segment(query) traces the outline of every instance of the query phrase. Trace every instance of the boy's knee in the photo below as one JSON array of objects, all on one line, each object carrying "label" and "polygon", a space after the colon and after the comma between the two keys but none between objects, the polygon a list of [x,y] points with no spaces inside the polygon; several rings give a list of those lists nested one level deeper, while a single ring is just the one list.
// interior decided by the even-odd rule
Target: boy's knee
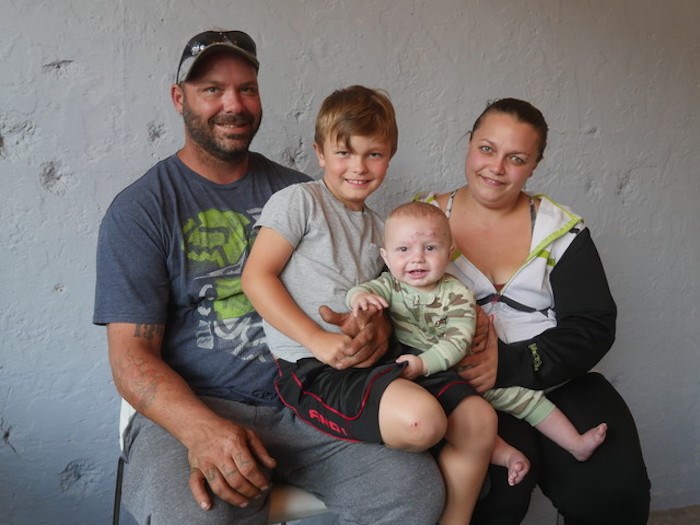
[{"label": "boy's knee", "polygon": [[391,447],[415,452],[426,450],[438,443],[444,436],[447,430],[447,419],[442,408],[436,399],[426,391],[416,388],[411,384],[410,388],[403,390],[396,389],[390,394],[394,397],[385,396],[380,405],[380,425],[383,442]]},{"label": "boy's knee", "polygon": [[414,451],[421,451],[426,450],[439,442],[444,436],[447,429],[447,419],[441,411],[433,412],[419,412],[408,417],[404,423],[403,433],[406,441],[406,449]]},{"label": "boy's knee", "polygon": [[415,452],[424,451],[437,444],[445,435],[447,428],[447,419],[442,410],[430,410],[419,407],[413,407],[413,410],[408,410],[402,414],[397,414],[396,427],[392,433],[393,439],[386,444],[402,449]]}]

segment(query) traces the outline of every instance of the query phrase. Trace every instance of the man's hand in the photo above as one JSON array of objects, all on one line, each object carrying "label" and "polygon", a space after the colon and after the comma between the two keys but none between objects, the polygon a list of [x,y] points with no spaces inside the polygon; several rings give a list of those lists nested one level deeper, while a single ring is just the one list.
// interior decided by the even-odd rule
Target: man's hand
[{"label": "man's hand", "polygon": [[125,323],[110,323],[107,328],[110,364],[119,393],[142,414],[155,422],[175,437],[187,448],[190,467],[189,487],[196,502],[205,510],[212,508],[213,500],[210,490],[222,499],[235,506],[245,506],[251,498],[258,496],[269,486],[267,470],[275,467],[276,463],[253,432],[215,414],[191,389],[184,379],[163,361],[161,351],[164,325],[141,325]]},{"label": "man's hand", "polygon": [[497,375],[498,365],[498,339],[493,324],[493,320],[485,314],[481,308],[477,308],[477,326],[471,349],[473,353],[460,361],[455,367],[458,371],[460,376],[469,382],[480,394],[494,387]]},{"label": "man's hand", "polygon": [[366,368],[372,366],[385,354],[388,349],[391,330],[391,323],[381,311],[372,307],[355,315],[350,312],[342,313],[335,312],[326,305],[321,305],[319,309],[319,313],[325,322],[338,326],[342,332],[352,337],[350,345],[346,351],[336,356],[335,363],[329,361],[330,365],[339,370],[352,367]]},{"label": "man's hand", "polygon": [[190,466],[189,486],[195,500],[205,511],[212,507],[213,499],[207,486],[220,498],[234,506],[246,507],[251,499],[260,496],[263,491],[269,488],[269,479],[266,471],[275,467],[277,463],[268,453],[256,434],[250,430],[224,419],[220,419],[200,431],[196,443],[188,445],[188,458]]}]

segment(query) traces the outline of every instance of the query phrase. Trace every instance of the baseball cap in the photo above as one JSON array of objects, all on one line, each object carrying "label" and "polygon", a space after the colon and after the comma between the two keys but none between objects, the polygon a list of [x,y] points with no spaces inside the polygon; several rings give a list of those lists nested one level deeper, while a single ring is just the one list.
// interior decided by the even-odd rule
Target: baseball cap
[{"label": "baseball cap", "polygon": [[249,35],[241,31],[206,31],[196,35],[189,40],[184,49],[180,60],[176,76],[176,84],[186,80],[190,73],[201,59],[215,51],[228,50],[236,53],[248,60],[258,71],[259,63],[256,57],[256,44]]}]

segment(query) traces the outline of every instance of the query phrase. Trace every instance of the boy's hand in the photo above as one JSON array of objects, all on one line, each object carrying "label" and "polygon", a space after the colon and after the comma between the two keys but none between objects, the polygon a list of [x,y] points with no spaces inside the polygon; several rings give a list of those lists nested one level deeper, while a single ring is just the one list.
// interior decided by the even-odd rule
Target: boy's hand
[{"label": "boy's hand", "polygon": [[412,354],[405,354],[400,356],[396,360],[397,363],[407,363],[407,365],[402,372],[401,377],[411,380],[413,380],[420,376],[424,375],[424,371],[423,362],[420,357]]},{"label": "boy's hand", "polygon": [[337,368],[337,364],[349,353],[351,353],[352,338],[344,333],[335,333],[319,329],[318,332],[312,335],[309,340],[308,347],[315,357],[324,363]]},{"label": "boy's hand", "polygon": [[324,321],[337,326],[346,334],[352,338],[350,346],[344,356],[340,357],[336,363],[328,363],[338,369],[343,369],[353,367],[367,368],[373,365],[387,352],[389,345],[389,338],[392,330],[391,323],[381,311],[373,307],[365,311],[360,311],[356,316],[352,312],[340,313],[336,312],[325,305],[319,306],[319,312]]},{"label": "boy's hand", "polygon": [[366,311],[371,307],[375,307],[381,310],[389,306],[387,301],[382,297],[370,292],[363,291],[354,294],[351,298],[350,303],[352,307],[354,315],[358,315],[360,311]]}]

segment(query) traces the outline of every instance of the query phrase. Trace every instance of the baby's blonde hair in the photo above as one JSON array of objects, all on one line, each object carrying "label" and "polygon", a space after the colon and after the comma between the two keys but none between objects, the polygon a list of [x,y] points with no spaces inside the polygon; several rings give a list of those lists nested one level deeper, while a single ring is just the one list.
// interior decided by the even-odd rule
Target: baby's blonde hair
[{"label": "baby's blonde hair", "polygon": [[385,224],[385,231],[391,220],[404,217],[415,218],[435,218],[440,222],[450,243],[452,243],[452,237],[448,219],[444,212],[438,207],[425,202],[408,202],[397,207],[391,211],[387,217]]}]

